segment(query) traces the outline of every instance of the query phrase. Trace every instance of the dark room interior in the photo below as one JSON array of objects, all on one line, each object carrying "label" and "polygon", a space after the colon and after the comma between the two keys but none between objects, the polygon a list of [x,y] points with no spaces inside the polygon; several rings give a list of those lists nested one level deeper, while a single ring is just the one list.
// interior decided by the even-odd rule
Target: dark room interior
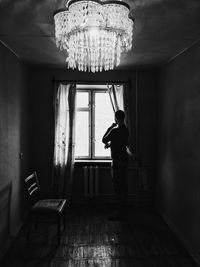
[{"label": "dark room interior", "polygon": [[[114,266],[157,266],[161,267],[170,266],[200,266],[200,163],[200,124],[200,75],[200,0],[125,0],[130,7],[130,15],[134,18],[132,50],[122,55],[120,65],[113,70],[98,72],[84,72],[66,68],[66,53],[57,49],[55,39],[54,12],[64,7],[66,1],[60,0],[0,0],[0,218],[0,266],[105,266],[109,267]],[[107,221],[107,216],[116,204],[111,179],[111,159],[75,159],[71,193],[68,199],[69,209],[66,216],[66,230],[62,233],[60,246],[56,247],[56,230],[52,226],[47,230],[43,224],[37,229],[32,229],[30,243],[26,241],[27,220],[29,208],[24,182],[25,177],[36,171],[39,179],[42,198],[52,198],[52,184],[54,149],[55,121],[54,99],[55,95],[55,86],[58,82],[91,85],[122,84],[128,84],[129,113],[135,156],[130,160],[128,170],[128,195],[127,221],[119,222]],[[88,170],[98,174],[98,186],[96,195],[86,195],[84,177]],[[76,253],[69,252],[76,248]]]}]

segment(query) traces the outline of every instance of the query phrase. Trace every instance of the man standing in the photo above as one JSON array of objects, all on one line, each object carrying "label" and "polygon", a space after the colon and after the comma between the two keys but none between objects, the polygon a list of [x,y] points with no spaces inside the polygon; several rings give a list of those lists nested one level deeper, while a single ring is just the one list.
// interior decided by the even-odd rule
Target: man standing
[{"label": "man standing", "polygon": [[127,200],[128,191],[127,184],[127,169],[128,161],[127,146],[129,133],[127,128],[124,122],[125,114],[122,110],[115,111],[115,119],[116,123],[113,123],[107,130],[102,139],[102,141],[105,145],[105,148],[111,147],[112,167],[112,173],[113,185],[119,206],[119,210],[120,214],[126,204]]}]

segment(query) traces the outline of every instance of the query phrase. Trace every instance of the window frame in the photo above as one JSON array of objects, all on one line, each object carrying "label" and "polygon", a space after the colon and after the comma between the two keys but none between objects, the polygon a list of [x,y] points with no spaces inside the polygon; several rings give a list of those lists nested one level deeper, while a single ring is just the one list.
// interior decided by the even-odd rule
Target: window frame
[{"label": "window frame", "polygon": [[89,104],[88,108],[79,108],[77,107],[76,111],[87,111],[89,114],[89,126],[88,124],[89,130],[89,136],[88,134],[89,142],[89,156],[77,156],[76,155],[75,160],[111,160],[111,156],[95,156],[95,94],[98,93],[107,93],[108,95],[108,90],[105,88],[96,88],[95,85],[92,88],[86,85],[85,88],[77,88],[77,93],[80,92],[88,92],[89,100]]}]

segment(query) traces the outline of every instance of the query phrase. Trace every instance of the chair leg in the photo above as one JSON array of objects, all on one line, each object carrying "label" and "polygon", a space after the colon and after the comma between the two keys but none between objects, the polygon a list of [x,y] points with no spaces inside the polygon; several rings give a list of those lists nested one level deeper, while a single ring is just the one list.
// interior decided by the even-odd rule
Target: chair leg
[{"label": "chair leg", "polygon": [[27,226],[27,243],[29,243],[30,239],[31,225],[32,218],[30,214],[28,217]]},{"label": "chair leg", "polygon": [[63,218],[64,230],[66,229],[66,209],[64,209],[63,214]]},{"label": "chair leg", "polygon": [[38,216],[39,215],[35,214],[34,219],[34,225],[36,231],[38,227]]},{"label": "chair leg", "polygon": [[61,216],[59,215],[58,214],[57,223],[57,231],[58,245],[60,245],[60,239],[61,225],[61,218],[60,220]]}]

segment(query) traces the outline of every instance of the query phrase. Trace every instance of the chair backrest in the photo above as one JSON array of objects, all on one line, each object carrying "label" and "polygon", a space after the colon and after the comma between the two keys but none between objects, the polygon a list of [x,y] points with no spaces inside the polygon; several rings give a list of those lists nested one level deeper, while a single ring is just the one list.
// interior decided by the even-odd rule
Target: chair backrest
[{"label": "chair backrest", "polygon": [[24,183],[25,181],[25,186],[27,191],[30,203],[32,205],[37,201],[40,199],[40,189],[39,182],[37,177],[37,173],[35,172],[33,173],[27,177],[25,178]]}]

